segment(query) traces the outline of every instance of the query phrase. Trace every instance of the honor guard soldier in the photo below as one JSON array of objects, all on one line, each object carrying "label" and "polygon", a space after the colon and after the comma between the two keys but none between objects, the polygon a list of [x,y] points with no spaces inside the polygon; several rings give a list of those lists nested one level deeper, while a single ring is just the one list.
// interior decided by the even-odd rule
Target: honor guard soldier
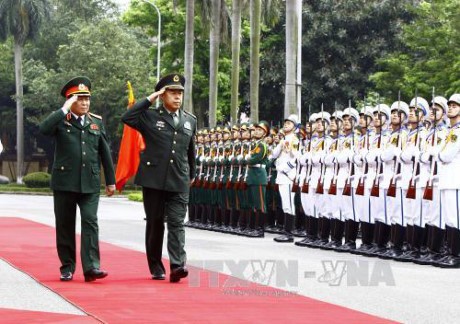
[{"label": "honor guard soldier", "polygon": [[[356,143],[358,143],[355,132],[355,125],[357,125],[359,118],[359,114],[357,110],[351,107],[347,107],[342,113],[343,125],[343,140],[341,144],[340,149],[336,157],[339,168],[339,173],[337,177],[337,187],[338,203],[341,207],[342,214],[340,219],[335,219],[335,229],[332,233],[332,239],[331,248],[338,252],[346,252],[356,249],[356,241],[359,224],[359,216],[355,213],[354,198],[356,185],[355,176],[355,166],[353,161],[353,157]],[[344,234],[346,241],[342,245],[342,238]],[[363,236],[364,241],[364,232],[362,227]]]},{"label": "honor guard soldier", "polygon": [[[418,264],[431,264],[435,263],[444,256],[443,254],[445,230],[445,221],[441,218],[440,197],[439,183],[438,178],[439,160],[429,153],[435,150],[439,151],[445,146],[448,129],[444,121],[447,111],[447,99],[443,97],[434,97],[430,107],[430,119],[432,127],[428,130],[422,150],[419,154],[420,172],[418,183],[421,189],[417,191],[417,197],[421,202],[421,207],[419,211],[419,219],[415,222],[412,235],[411,248],[410,254],[401,256],[397,261],[411,261]],[[429,192],[429,197],[425,196]]]},{"label": "honor guard soldier", "polygon": [[295,133],[298,122],[298,117],[295,115],[290,115],[284,122],[283,130],[285,134],[285,138],[280,142],[273,152],[272,157],[276,159],[276,165],[277,173],[276,184],[278,184],[279,191],[281,198],[284,215],[284,235],[273,239],[277,242],[294,242],[292,232],[296,216],[295,211],[294,198],[295,194],[292,191],[292,186],[296,173],[296,165],[292,162],[296,160],[299,145],[299,141]]},{"label": "honor guard soldier", "polygon": [[[365,106],[361,109],[359,116],[359,133],[358,140],[355,147],[355,152],[353,159],[355,166],[355,178],[356,184],[353,188],[354,192],[354,210],[361,223],[368,223],[360,228],[366,228],[369,232],[367,233],[369,241],[373,240],[374,229],[371,220],[369,204],[370,190],[375,174],[372,174],[373,169],[369,167],[365,160],[365,157],[368,153],[373,134],[371,130],[371,124],[374,118],[373,111],[373,107]],[[367,243],[362,245],[357,249],[352,249],[350,252],[354,254],[360,254],[365,252],[373,246],[368,244]],[[353,228],[352,238],[355,238],[355,228]]]},{"label": "honor guard soldier", "polygon": [[61,281],[72,281],[76,263],[75,225],[76,217],[76,208],[78,204],[81,214],[81,258],[85,281],[92,281],[106,277],[108,272],[100,270],[100,259],[97,214],[100,192],[100,168],[101,162],[104,169],[106,191],[109,196],[113,194],[115,189],[115,173],[105,132],[101,117],[89,112],[91,91],[91,81],[86,77],[77,77],[70,80],[61,90],[61,95],[67,99],[63,107],[49,115],[40,125],[41,133],[54,137],[56,145],[51,184],[53,195],[56,224],[56,240],[58,255],[61,262]]},{"label": "honor guard soldier", "polygon": [[265,121],[261,121],[255,125],[254,134],[255,142],[254,147],[246,157],[246,162],[249,168],[246,182],[247,182],[249,194],[249,203],[252,207],[256,217],[251,217],[248,224],[251,231],[246,235],[253,237],[264,237],[264,228],[267,209],[266,204],[266,192],[267,178],[266,165],[268,161],[268,147],[263,138],[269,133],[269,124]]},{"label": "honor guard soldier", "polygon": [[[186,261],[184,219],[187,211],[190,184],[195,175],[195,147],[196,117],[181,109],[182,103],[185,78],[178,74],[171,74],[160,79],[155,87],[155,91],[145,99],[137,102],[133,107],[123,114],[122,122],[139,131],[144,136],[146,147],[140,157],[140,162],[136,177],[135,183],[143,187],[143,200],[145,212],[147,217],[146,232],[146,252],[150,272],[153,280],[165,280],[165,269],[162,262],[162,250],[165,226],[166,221],[168,229],[167,247],[170,260],[170,282],[177,282],[188,275],[188,271],[185,265]],[[161,98],[162,102],[161,106],[157,108],[151,108],[152,103]]]},{"label": "honor guard soldier", "polygon": [[444,268],[460,268],[460,207],[458,202],[460,198],[460,178],[457,176],[451,176],[458,172],[460,165],[460,94],[453,94],[449,99],[447,116],[450,122],[450,129],[444,145],[438,153],[436,148],[429,151],[430,155],[436,156],[437,161],[439,161],[439,188],[441,191],[441,218],[445,220],[447,244],[446,256],[436,261],[433,265]]}]

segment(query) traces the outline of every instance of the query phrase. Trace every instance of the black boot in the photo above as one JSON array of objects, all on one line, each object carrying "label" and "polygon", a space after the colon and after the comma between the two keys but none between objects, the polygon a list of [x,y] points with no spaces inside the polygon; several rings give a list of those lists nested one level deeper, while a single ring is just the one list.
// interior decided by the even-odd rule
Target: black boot
[{"label": "black boot", "polygon": [[254,230],[250,232],[249,236],[254,237],[264,237],[264,227],[266,215],[259,210],[255,212],[254,219]]},{"label": "black boot", "polygon": [[435,264],[444,256],[441,252],[441,248],[443,244],[444,235],[444,231],[439,228],[434,226],[430,226],[429,231],[429,236],[427,240],[427,253],[419,253],[419,257],[412,260],[414,263],[422,265],[431,265]]},{"label": "black boot", "polygon": [[247,214],[248,211],[246,210],[241,210],[239,216],[238,224],[238,228],[236,232],[237,235],[242,235],[246,229],[248,225],[247,222],[248,219]]},{"label": "black boot", "polygon": [[320,239],[316,242],[311,244],[310,247],[316,248],[320,248],[320,247],[329,243],[329,239],[331,226],[331,221],[328,217],[323,217],[321,231],[320,235]]},{"label": "black boot", "polygon": [[383,253],[387,250],[387,245],[389,241],[391,226],[381,222],[377,221],[374,227],[374,235],[375,245],[367,251],[362,251],[361,254],[366,256],[373,257]]},{"label": "black boot", "polygon": [[306,237],[305,226],[304,228],[305,220],[305,214],[301,213],[300,212],[298,216],[297,214],[295,228],[293,231],[293,235],[296,237]]},{"label": "black boot", "polygon": [[318,240],[318,225],[319,219],[313,216],[308,216],[309,220],[308,221],[307,233],[307,237],[304,239],[295,243],[295,245],[299,246],[306,247],[310,244]]},{"label": "black boot", "polygon": [[410,250],[404,252],[398,257],[394,258],[394,260],[402,262],[414,262],[421,257],[420,250],[423,238],[427,229],[414,225],[412,226],[408,226],[406,230],[406,237],[410,246]]},{"label": "black boot", "polygon": [[273,209],[269,209],[266,215],[266,219],[267,221],[265,231],[269,233],[272,233],[275,229],[275,217],[276,215],[274,210]]},{"label": "black boot", "polygon": [[276,211],[276,223],[274,231],[272,233],[278,234],[282,234],[284,231],[285,218],[285,214],[282,209],[278,208]]},{"label": "black boot", "polygon": [[238,228],[238,223],[240,216],[241,210],[239,210],[235,209],[235,211],[234,209],[232,214],[231,212],[231,217],[229,233],[233,234],[237,234]]},{"label": "black boot", "polygon": [[221,232],[221,228],[223,220],[222,212],[223,212],[221,208],[217,206],[215,206],[214,209],[214,223],[212,227],[211,226],[211,230],[218,232]]},{"label": "black boot", "polygon": [[405,232],[406,228],[398,224],[393,224],[391,225],[393,232],[392,230],[392,235],[391,239],[392,247],[386,251],[386,252],[379,255],[378,257],[384,259],[392,259],[397,258],[401,256],[403,252],[402,249],[405,236]]},{"label": "black boot", "polygon": [[[450,254],[447,256],[439,260],[436,263],[432,264],[437,267],[446,268],[460,268],[460,230],[456,228],[449,228],[448,243],[448,247],[450,250]],[[447,231],[447,226],[446,229]]]},{"label": "black boot", "polygon": [[341,253],[345,252],[349,252],[354,253],[352,252],[356,250],[356,241],[358,234],[359,227],[360,223],[355,221],[351,219],[347,219],[345,223],[345,240],[344,244],[341,245],[334,249],[334,251]]},{"label": "black boot", "polygon": [[328,243],[320,247],[321,249],[330,250],[336,249],[342,246],[342,240],[344,232],[345,222],[344,222],[339,219],[331,219],[331,241]]},{"label": "black boot", "polygon": [[255,221],[256,216],[255,211],[252,210],[248,210],[246,218],[247,224],[246,229],[243,231],[242,235],[244,236],[253,237],[255,229],[255,225],[256,219]]},{"label": "black boot", "polygon": [[294,225],[295,221],[295,215],[293,215],[285,213],[284,226],[284,235],[274,238],[274,241],[282,243],[290,243],[294,241],[294,239],[292,233],[292,229]]}]

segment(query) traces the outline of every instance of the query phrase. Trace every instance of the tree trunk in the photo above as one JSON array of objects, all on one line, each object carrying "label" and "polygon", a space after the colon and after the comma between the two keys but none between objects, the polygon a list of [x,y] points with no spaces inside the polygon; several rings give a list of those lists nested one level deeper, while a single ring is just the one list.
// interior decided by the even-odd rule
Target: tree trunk
[{"label": "tree trunk", "polygon": [[259,66],[260,60],[259,56],[260,52],[260,32],[261,10],[261,0],[251,0],[250,5],[250,23],[251,27],[250,48],[251,55],[250,68],[250,102],[251,120],[255,123],[259,121],[259,90],[260,70]]},{"label": "tree trunk", "polygon": [[189,112],[193,113],[193,100],[192,93],[193,79],[194,47],[194,8],[195,0],[188,0],[186,6],[186,24],[185,47],[185,78],[186,80],[184,94],[184,109]]},{"label": "tree trunk", "polygon": [[286,74],[285,97],[284,118],[288,117],[291,114],[295,114],[297,109],[296,106],[296,72],[297,28],[297,15],[296,11],[297,7],[297,0],[286,0]]},{"label": "tree trunk", "polygon": [[212,1],[211,12],[210,46],[210,66],[209,89],[209,127],[215,127],[217,119],[217,108],[218,86],[218,78],[217,80],[218,72],[219,46],[220,40],[220,19],[221,1]]},{"label": "tree trunk", "polygon": [[22,63],[22,47],[19,43],[15,41],[14,48],[15,73],[16,89],[16,98],[17,120],[17,165],[16,180],[18,184],[21,184],[22,182],[24,166],[24,138],[23,115],[23,86]]},{"label": "tree trunk", "polygon": [[240,49],[241,27],[242,0],[233,0],[232,11],[232,64],[231,87],[231,102],[230,113],[231,117],[230,122],[236,125],[238,117],[239,95],[239,83],[240,61]]}]

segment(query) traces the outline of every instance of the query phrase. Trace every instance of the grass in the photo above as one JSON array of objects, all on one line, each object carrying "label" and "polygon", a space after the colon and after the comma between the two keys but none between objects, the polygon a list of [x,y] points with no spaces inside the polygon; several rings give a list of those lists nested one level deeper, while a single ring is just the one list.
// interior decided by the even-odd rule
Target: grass
[{"label": "grass", "polygon": [[[34,194],[38,194],[42,195],[45,194],[52,195],[52,190],[49,188],[29,188],[22,184],[11,183],[9,184],[0,184],[0,193],[17,193]],[[120,195],[123,196],[127,196],[129,200],[134,201],[142,202],[142,192],[133,187],[123,191]],[[105,195],[105,188],[101,188],[101,195]],[[118,190],[115,195],[119,195]]]}]

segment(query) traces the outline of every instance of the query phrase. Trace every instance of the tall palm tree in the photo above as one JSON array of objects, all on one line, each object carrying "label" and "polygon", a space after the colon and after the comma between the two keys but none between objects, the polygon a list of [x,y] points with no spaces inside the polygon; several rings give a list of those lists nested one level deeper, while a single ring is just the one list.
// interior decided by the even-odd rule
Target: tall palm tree
[{"label": "tall palm tree", "polygon": [[297,44],[297,4],[297,0],[286,0],[286,73],[285,96],[284,117],[296,113],[297,109],[296,104],[296,80]]},{"label": "tall palm tree", "polygon": [[253,122],[258,122],[259,116],[259,90],[260,68],[259,70],[260,62],[259,56],[260,50],[260,31],[261,9],[261,0],[250,0],[250,24],[251,28],[250,45],[250,112],[251,118]]},{"label": "tall palm tree", "polygon": [[11,35],[14,41],[15,80],[16,84],[17,131],[17,173],[16,175],[17,183],[22,183],[22,179],[24,170],[24,138],[23,115],[23,86],[22,59],[23,47],[27,41],[35,38],[38,34],[43,21],[47,18],[51,9],[49,0],[0,0],[0,40],[3,41]]},{"label": "tall palm tree", "polygon": [[241,30],[241,23],[242,13],[243,7],[245,0],[233,0],[232,5],[232,34],[231,39],[232,61],[231,84],[231,101],[230,114],[232,123],[237,123],[237,117],[239,101],[239,83],[240,61],[240,52]]},{"label": "tall palm tree", "polygon": [[186,22],[185,45],[185,60],[184,64],[185,74],[186,84],[185,82],[184,101],[184,105],[185,109],[189,112],[193,112],[192,88],[193,82],[193,75],[194,53],[194,14],[195,0],[188,0],[186,3]]}]

